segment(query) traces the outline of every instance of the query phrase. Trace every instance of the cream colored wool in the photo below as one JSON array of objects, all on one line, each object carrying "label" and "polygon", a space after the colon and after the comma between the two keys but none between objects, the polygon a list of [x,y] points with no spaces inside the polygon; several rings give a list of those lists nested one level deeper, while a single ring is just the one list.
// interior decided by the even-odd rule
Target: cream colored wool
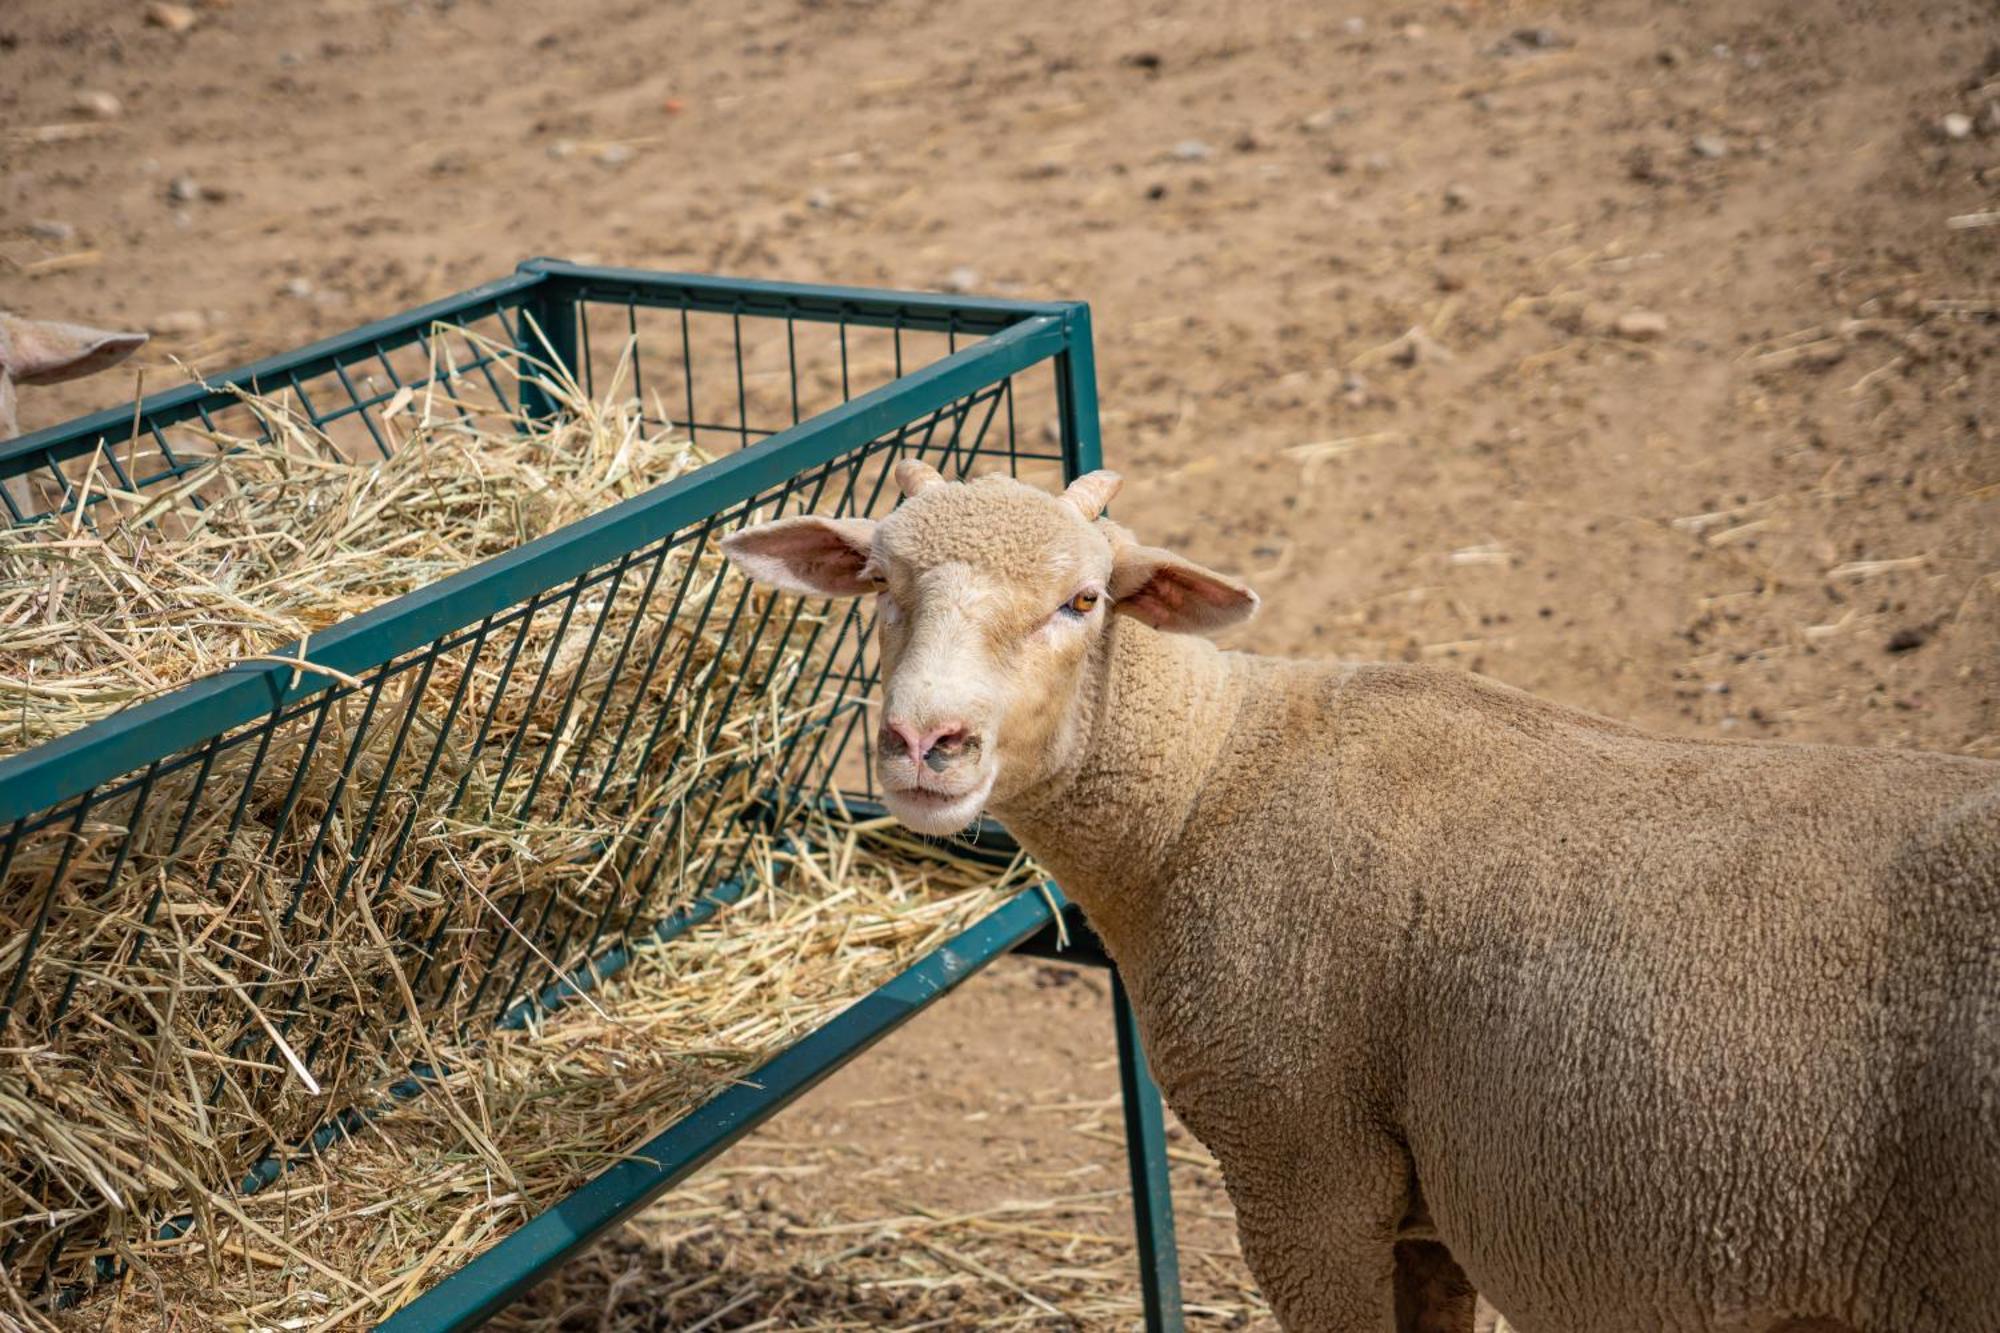
[{"label": "cream colored wool", "polygon": [[[1100,478],[1068,504],[1002,477],[958,486],[905,462],[906,505],[878,524],[797,518],[746,530],[725,546],[749,572],[781,586],[883,598],[886,714],[918,736],[959,729],[934,777],[883,742],[891,807],[922,826],[959,813],[921,785],[971,791],[1050,870],[1099,930],[1132,991],[1150,1061],[1172,1107],[1223,1164],[1250,1266],[1288,1329],[1470,1331],[1475,1287],[1523,1333],[2000,1330],[2000,763],[1886,750],[1668,739],[1466,675],[1418,666],[1295,662],[1241,654],[1156,628],[1211,627],[1254,610],[1254,595],[1093,518],[1113,487]],[[1108,596],[1084,616],[1062,607],[1095,586]]]}]

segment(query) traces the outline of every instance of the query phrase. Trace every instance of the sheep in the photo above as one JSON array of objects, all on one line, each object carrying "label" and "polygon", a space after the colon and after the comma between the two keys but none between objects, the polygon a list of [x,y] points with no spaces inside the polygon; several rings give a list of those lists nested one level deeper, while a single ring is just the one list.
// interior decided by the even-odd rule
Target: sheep
[{"label": "sheep", "polygon": [[[148,340],[144,332],[112,332],[64,323],[30,320],[0,310],[0,444],[20,434],[15,397],[15,385],[46,385],[84,376],[119,363]],[[4,481],[4,489],[21,519],[37,515],[42,506],[27,476],[15,476]]]},{"label": "sheep", "polygon": [[990,811],[1053,875],[1098,931],[1131,991],[1148,1057],[1171,1107],[1221,1162],[1250,1269],[1287,1329],[1469,1331],[1478,1293],[1523,1333],[1654,1330],[1775,1333],[2000,1329],[2000,762],[1890,750],[1665,738],[1470,675],[1417,665],[1300,662],[1222,651],[1200,636],[1252,615],[1254,592],[1100,518],[1120,479],[1096,471],[1054,496],[1003,476],[956,483],[907,458],[895,470],[906,501],[883,520],[795,516],[741,528],[722,547],[751,579],[798,594],[875,597],[884,677],[878,775],[889,809],[914,830],[945,836]]}]

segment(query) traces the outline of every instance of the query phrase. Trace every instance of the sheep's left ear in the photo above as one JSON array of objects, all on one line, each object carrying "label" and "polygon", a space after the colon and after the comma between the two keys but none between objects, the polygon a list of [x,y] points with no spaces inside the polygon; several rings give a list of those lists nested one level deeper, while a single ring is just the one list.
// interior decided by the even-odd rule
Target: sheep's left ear
[{"label": "sheep's left ear", "polygon": [[870,560],[876,524],[872,519],[801,515],[746,527],[723,538],[720,544],[725,555],[752,580],[799,594],[826,597],[858,596],[881,587]]},{"label": "sheep's left ear", "polygon": [[1134,544],[1116,543],[1109,587],[1114,611],[1132,616],[1157,629],[1177,633],[1211,634],[1249,619],[1259,607],[1259,597],[1249,587],[1163,549]]}]

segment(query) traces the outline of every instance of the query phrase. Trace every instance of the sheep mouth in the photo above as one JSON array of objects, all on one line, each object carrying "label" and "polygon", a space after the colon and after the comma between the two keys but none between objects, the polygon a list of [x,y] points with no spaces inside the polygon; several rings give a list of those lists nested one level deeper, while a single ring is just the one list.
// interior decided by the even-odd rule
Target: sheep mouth
[{"label": "sheep mouth", "polygon": [[907,786],[883,785],[884,802],[889,811],[905,824],[922,833],[940,836],[956,833],[973,823],[982,813],[993,784],[993,775],[989,773],[968,791],[952,792],[917,784]]}]

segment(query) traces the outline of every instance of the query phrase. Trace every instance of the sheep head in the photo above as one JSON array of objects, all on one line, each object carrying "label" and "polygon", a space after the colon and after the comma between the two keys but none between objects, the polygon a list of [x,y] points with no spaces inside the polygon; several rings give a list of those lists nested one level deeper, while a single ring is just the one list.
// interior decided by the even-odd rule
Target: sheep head
[{"label": "sheep head", "polygon": [[1248,618],[1258,604],[1249,588],[1165,550],[1143,545],[1100,515],[1121,482],[1116,473],[1093,471],[1054,496],[1002,475],[951,483],[922,461],[905,459],[895,471],[905,502],[882,520],[804,515],[749,526],[723,539],[723,552],[752,579],[787,591],[822,597],[874,596],[877,604],[884,686],[877,771],[889,809],[911,827],[930,834],[954,833],[1063,768],[1085,740],[1079,714],[1084,688],[1120,614],[1165,632],[1209,633]]}]

